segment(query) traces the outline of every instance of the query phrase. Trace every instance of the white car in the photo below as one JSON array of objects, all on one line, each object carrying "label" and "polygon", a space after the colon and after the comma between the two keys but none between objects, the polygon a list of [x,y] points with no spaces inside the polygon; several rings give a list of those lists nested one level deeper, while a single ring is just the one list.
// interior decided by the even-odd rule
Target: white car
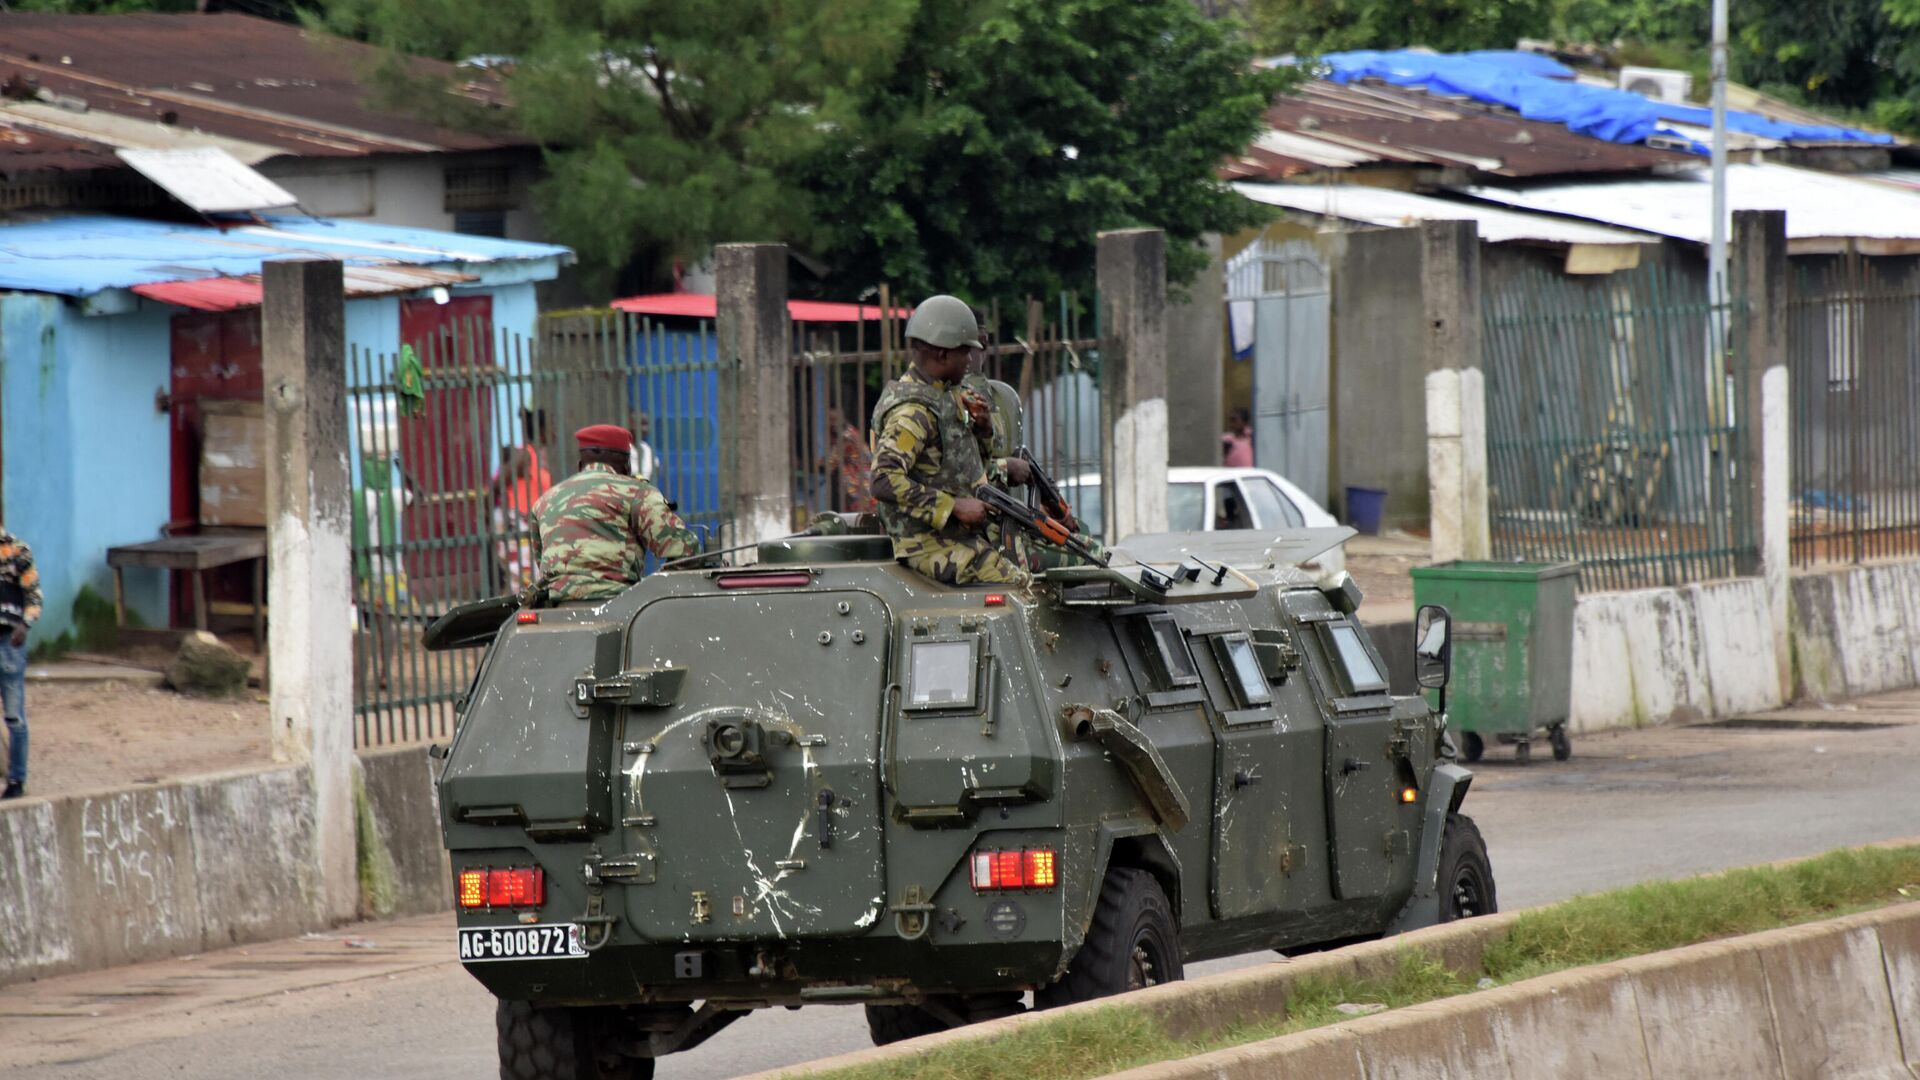
[{"label": "white car", "polygon": [[[1340,522],[1290,481],[1274,472],[1257,468],[1179,467],[1168,469],[1168,529],[1176,532],[1256,528],[1266,530],[1311,527],[1338,527]],[[1101,479],[1098,473],[1086,473],[1061,482],[1063,493],[1073,505],[1077,518],[1096,527],[1102,518]],[[1336,547],[1315,560],[1326,571],[1344,570],[1344,548]]]}]

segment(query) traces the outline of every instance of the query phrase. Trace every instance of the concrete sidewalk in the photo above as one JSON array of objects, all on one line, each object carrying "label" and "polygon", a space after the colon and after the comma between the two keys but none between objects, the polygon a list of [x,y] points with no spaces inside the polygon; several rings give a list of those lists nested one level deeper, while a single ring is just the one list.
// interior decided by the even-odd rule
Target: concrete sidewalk
[{"label": "concrete sidewalk", "polygon": [[151,1032],[154,1039],[182,1037],[207,1028],[234,1026],[257,1010],[273,1008],[282,996],[389,980],[428,969],[458,966],[451,912],[394,921],[350,924],[326,933],[0,987],[0,1042],[8,1068],[84,1060],[127,1045],[135,1032]]}]

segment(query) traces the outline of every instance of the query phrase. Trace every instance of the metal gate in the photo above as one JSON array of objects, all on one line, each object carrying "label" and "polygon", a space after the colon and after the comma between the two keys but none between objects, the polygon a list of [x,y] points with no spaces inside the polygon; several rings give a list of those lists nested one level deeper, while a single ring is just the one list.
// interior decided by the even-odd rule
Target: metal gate
[{"label": "metal gate", "polygon": [[1237,349],[1250,337],[1254,368],[1253,419],[1255,464],[1286,476],[1323,506],[1328,502],[1330,369],[1330,292],[1325,268],[1312,244],[1301,240],[1273,241],[1260,239],[1227,262],[1229,318],[1234,324]]}]

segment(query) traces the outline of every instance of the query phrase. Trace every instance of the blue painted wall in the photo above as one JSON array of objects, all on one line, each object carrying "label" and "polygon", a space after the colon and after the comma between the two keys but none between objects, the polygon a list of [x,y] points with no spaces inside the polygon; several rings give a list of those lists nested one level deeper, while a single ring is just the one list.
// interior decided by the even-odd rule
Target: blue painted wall
[{"label": "blue painted wall", "polygon": [[[104,557],[108,547],[157,538],[170,515],[168,418],[155,408],[155,391],[170,387],[170,319],[184,310],[143,300],[128,313],[84,317],[75,302],[45,294],[0,292],[0,510],[7,525],[34,548],[45,592],[45,610],[34,639],[48,640],[71,628],[73,599],[85,584],[111,599],[113,582]],[[345,314],[348,343],[381,354],[395,353],[399,342],[399,297],[378,297],[348,301]],[[496,331],[532,336],[538,310],[531,283],[459,291],[493,294]],[[128,570],[127,603],[150,625],[164,625],[168,614],[164,571]]]}]

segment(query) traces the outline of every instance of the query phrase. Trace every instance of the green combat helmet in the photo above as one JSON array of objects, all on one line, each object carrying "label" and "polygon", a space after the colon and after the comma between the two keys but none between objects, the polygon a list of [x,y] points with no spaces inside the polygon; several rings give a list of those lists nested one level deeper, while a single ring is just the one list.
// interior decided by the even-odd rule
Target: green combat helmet
[{"label": "green combat helmet", "polygon": [[962,347],[981,348],[977,323],[972,310],[965,302],[953,296],[943,294],[928,298],[915,309],[906,326],[905,335],[908,340],[917,340],[938,348],[948,349]]}]

